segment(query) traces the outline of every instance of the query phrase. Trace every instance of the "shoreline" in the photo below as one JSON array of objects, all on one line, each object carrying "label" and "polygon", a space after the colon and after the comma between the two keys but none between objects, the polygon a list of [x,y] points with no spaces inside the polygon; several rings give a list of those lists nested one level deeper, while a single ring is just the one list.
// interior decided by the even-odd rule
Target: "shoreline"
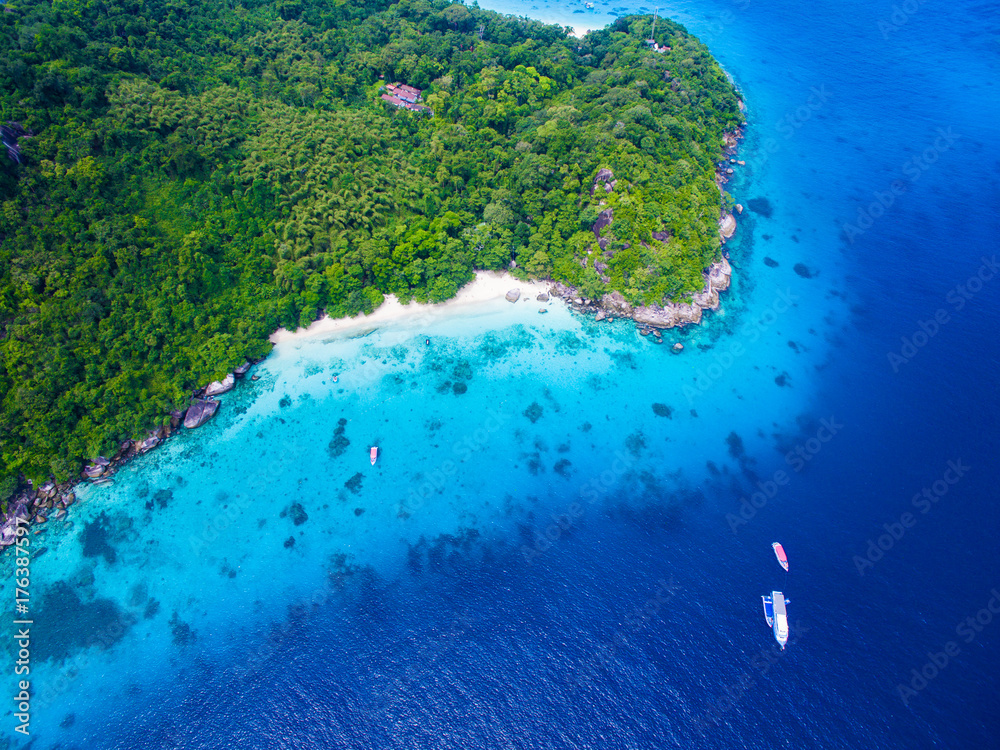
[{"label": "shoreline", "polygon": [[[720,293],[730,287],[732,271],[724,245],[738,229],[735,217],[722,202],[719,221],[719,259],[703,271],[704,287],[686,302],[669,302],[647,306],[631,305],[618,291],[607,292],[599,299],[584,299],[576,288],[550,280],[520,280],[505,271],[474,271],[475,277],[449,299],[439,303],[400,303],[394,295],[385,295],[383,303],[370,314],[334,319],[325,314],[311,325],[291,331],[280,327],[267,338],[272,345],[305,341],[322,335],[345,335],[402,322],[412,323],[415,317],[429,322],[461,311],[468,315],[477,307],[505,298],[509,302],[527,301],[532,294],[542,301],[559,298],[575,313],[594,314],[597,321],[625,318],[633,320],[642,336],[653,334],[655,343],[663,344],[662,329],[701,324],[704,310],[719,311],[721,304]],[[186,407],[169,413],[169,423],[149,430],[145,440],[126,439],[110,460],[102,456],[87,462],[79,475],[57,484],[52,478],[37,488],[30,482],[12,495],[0,523],[0,552],[14,544],[17,519],[42,527],[51,515],[57,520],[64,518],[76,500],[75,486],[90,479],[91,483],[107,483],[117,468],[158,446],[182,426],[195,430],[214,415],[220,403],[213,398],[235,388],[235,379],[244,377],[255,362],[247,360],[222,379],[193,390]],[[745,166],[736,156],[747,125],[746,121],[733,132],[725,133],[715,177],[721,200],[736,165]],[[602,186],[611,193],[616,182],[610,169],[602,169],[595,178],[591,194]],[[606,223],[594,225],[596,249],[603,250],[600,229],[613,223],[613,214],[609,209]],[[571,35],[580,39],[592,30],[572,27]],[[737,89],[740,111],[746,111],[744,99]],[[683,350],[683,344],[675,343],[674,354]],[[45,527],[32,529],[33,536],[43,532]],[[191,424],[184,418],[197,411]],[[736,213],[742,213],[743,206],[735,204]],[[519,293],[512,299],[508,294],[516,289]]]},{"label": "shoreline", "polygon": [[371,313],[342,318],[331,318],[325,314],[309,326],[292,330],[280,328],[268,337],[273,345],[306,340],[322,335],[355,333],[359,330],[389,326],[395,323],[410,322],[415,318],[428,321],[445,317],[458,312],[471,313],[475,308],[504,298],[511,289],[520,289],[521,299],[528,295],[551,294],[552,282],[534,280],[522,281],[505,272],[487,271],[476,271],[474,279],[459,289],[454,297],[439,303],[424,303],[412,302],[402,305],[394,295],[385,295],[385,301]]},{"label": "shoreline", "polygon": [[[82,483],[101,484],[109,482],[118,468],[159,446],[184,425],[186,429],[196,429],[209,420],[221,404],[213,397],[234,389],[237,379],[255,380],[256,376],[246,378],[253,363],[247,362],[223,378],[193,391],[187,407],[170,413],[170,424],[151,430],[144,441],[127,439],[110,459],[100,456],[86,464],[80,475],[58,484],[51,479],[37,488],[30,482],[12,496],[5,515],[0,522],[0,552],[14,544],[18,518],[32,527],[31,534],[36,535],[46,530],[49,518],[60,520],[66,517],[69,509],[77,500],[75,488]],[[500,302],[507,304],[526,301],[540,295],[545,303],[557,297],[551,293],[551,282],[534,280],[522,281],[505,272],[476,271],[474,279],[459,289],[454,297],[439,303],[410,303],[404,306],[392,295],[386,295],[383,303],[373,313],[335,319],[325,315],[309,326],[291,331],[281,328],[268,337],[273,345],[301,343],[323,335],[342,334],[345,338],[359,332],[404,323],[410,324],[416,319],[429,322],[457,314],[467,316],[486,311],[488,304]],[[183,423],[189,410],[201,409],[205,403],[214,406],[192,426]],[[517,298],[511,300],[508,294],[518,290]]]}]

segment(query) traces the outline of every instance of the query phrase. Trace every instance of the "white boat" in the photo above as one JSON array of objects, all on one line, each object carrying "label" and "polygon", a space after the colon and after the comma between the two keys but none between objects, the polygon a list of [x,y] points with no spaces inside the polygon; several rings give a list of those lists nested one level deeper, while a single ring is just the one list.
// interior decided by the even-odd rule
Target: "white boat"
[{"label": "white boat", "polygon": [[374,446],[370,448],[370,462],[373,466],[376,462],[378,454],[378,448]]},{"label": "white boat", "polygon": [[787,601],[781,591],[772,591],[771,595],[762,597],[766,621],[771,628],[777,641],[783,650],[788,642],[789,633],[786,606]]}]

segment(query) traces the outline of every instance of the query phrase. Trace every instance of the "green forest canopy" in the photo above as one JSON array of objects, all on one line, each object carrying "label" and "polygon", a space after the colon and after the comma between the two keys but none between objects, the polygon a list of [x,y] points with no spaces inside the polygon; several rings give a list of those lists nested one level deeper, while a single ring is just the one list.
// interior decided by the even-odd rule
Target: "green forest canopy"
[{"label": "green forest canopy", "polygon": [[[0,480],[9,489],[15,477],[77,476],[82,458],[109,452],[124,438],[138,436],[186,401],[192,389],[267,351],[273,329],[308,324],[323,311],[337,317],[374,309],[387,293],[418,302],[446,300],[479,269],[505,269],[516,260],[516,273],[567,282],[591,297],[615,289],[637,303],[681,298],[702,286],[702,271],[717,257],[720,196],[713,177],[724,134],[743,123],[735,91],[703,45],[669,20],[657,23],[656,39],[671,50],[657,54],[644,43],[651,17],[631,16],[577,40],[558,27],[443,1],[295,0],[14,0],[0,14],[0,122],[19,122],[35,135],[20,139],[24,165],[3,157],[0,169],[0,394]],[[395,108],[379,99],[381,84],[396,81],[422,88],[433,117]],[[596,213],[610,206],[616,213],[600,273],[586,260]],[[613,194],[590,194],[595,174],[607,166],[619,181]]]}]

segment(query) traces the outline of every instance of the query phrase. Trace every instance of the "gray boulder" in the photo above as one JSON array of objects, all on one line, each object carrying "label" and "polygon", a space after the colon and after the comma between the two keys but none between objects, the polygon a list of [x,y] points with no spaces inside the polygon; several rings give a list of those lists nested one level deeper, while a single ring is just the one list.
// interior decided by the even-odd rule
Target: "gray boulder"
[{"label": "gray boulder", "polygon": [[520,297],[520,289],[516,288],[508,291],[505,296],[506,300],[512,303],[517,302]]},{"label": "gray boulder", "polygon": [[184,426],[189,429],[197,428],[202,425],[215,414],[220,404],[218,401],[201,399],[194,399],[187,411],[184,421]]},{"label": "gray boulder", "polygon": [[722,240],[725,241],[729,239],[735,234],[737,226],[736,221],[732,214],[726,213],[719,219],[719,233]]},{"label": "gray boulder", "polygon": [[614,291],[602,296],[601,303],[603,308],[610,314],[620,317],[630,317],[634,311],[632,307],[620,292]]},{"label": "gray boulder", "polygon": [[205,395],[209,397],[219,395],[232,390],[235,385],[235,379],[233,373],[228,373],[225,378],[219,381],[214,381],[207,386],[205,390]]},{"label": "gray boulder", "polygon": [[154,448],[161,442],[161,438],[155,434],[151,433],[148,437],[139,444],[138,449],[139,453],[145,453]]}]

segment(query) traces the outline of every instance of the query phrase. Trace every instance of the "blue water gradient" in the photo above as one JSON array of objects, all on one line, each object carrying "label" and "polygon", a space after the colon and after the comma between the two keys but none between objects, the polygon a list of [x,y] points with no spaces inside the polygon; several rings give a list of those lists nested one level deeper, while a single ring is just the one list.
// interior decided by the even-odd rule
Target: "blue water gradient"
[{"label": "blue water gradient", "polygon": [[[283,343],[206,427],[181,435],[120,471],[111,485],[84,488],[69,517],[33,539],[33,748],[305,748],[998,747],[1000,627],[986,608],[1000,583],[996,484],[999,278],[988,278],[997,243],[1000,16],[989,3],[907,4],[845,2],[820,5],[692,0],[659,7],[705,40],[746,96],[750,128],[731,193],[747,207],[730,250],[736,275],[721,312],[658,346],[624,323],[600,324],[573,316],[559,304],[497,301],[450,317],[433,317]],[[485,7],[586,28],[608,22],[614,8],[640,9],[637,3],[561,4],[484,2]],[[791,597],[792,643],[780,653],[762,617],[760,596],[774,587]],[[951,641],[959,649],[942,668],[924,666]],[[792,569],[784,574],[769,547],[782,540]],[[914,668],[932,677],[909,693]],[[376,443],[383,453],[373,468],[367,450]]]}]

